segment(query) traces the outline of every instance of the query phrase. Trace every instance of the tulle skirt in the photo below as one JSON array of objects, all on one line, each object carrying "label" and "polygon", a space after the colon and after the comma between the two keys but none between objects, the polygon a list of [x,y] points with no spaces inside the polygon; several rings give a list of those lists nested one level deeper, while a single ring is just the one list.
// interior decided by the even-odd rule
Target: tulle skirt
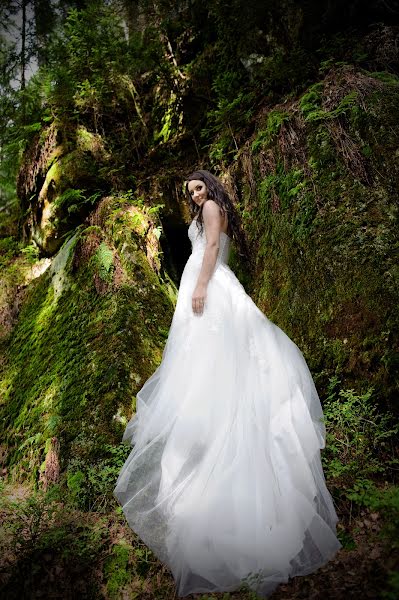
[{"label": "tulle skirt", "polygon": [[121,470],[114,491],[130,526],[154,553],[173,573],[179,598],[191,593],[229,591],[252,588],[261,598],[269,595],[277,585],[290,577],[311,573],[332,558],[341,546],[336,536],[337,516],[326,485],[320,459],[320,450],[325,445],[325,431],[320,401],[305,359],[296,344],[258,309],[226,263],[218,264],[208,285],[204,313],[199,316],[192,312],[191,298],[202,263],[202,256],[193,253],[187,262],[181,280],[176,307],[160,365],[137,394],[136,412],[127,426],[122,440],[134,446]]}]

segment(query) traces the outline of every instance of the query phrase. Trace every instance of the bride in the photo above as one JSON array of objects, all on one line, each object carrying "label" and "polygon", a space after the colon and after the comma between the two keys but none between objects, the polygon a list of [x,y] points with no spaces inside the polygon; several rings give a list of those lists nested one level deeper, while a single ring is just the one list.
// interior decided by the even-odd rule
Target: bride
[{"label": "bride", "polygon": [[186,181],[186,190],[194,217],[188,229],[192,251],[182,274],[175,311],[160,365],[137,394],[136,413],[128,423],[122,439],[134,447],[118,475],[114,493],[131,528],[172,572],[180,598],[193,593],[251,589],[264,598],[289,577],[311,573],[331,559],[341,546],[336,536],[337,515],[325,482],[319,451],[326,444],[322,408],[310,371],[300,350],[290,338],[258,309],[228,265],[230,245],[233,240],[244,254],[246,247],[237,212],[219,179],[207,171],[199,170],[191,174]]}]

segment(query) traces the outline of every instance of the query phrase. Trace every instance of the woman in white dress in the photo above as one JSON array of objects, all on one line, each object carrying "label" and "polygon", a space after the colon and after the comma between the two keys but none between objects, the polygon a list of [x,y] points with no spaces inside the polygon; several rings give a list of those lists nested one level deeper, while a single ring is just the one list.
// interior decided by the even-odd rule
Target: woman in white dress
[{"label": "woman in white dress", "polygon": [[325,482],[320,456],[325,440],[322,408],[310,371],[301,352],[294,342],[259,310],[227,264],[231,240],[245,255],[246,246],[236,210],[219,179],[202,169],[190,175],[185,184],[194,218],[187,230],[193,249],[182,274],[176,306],[161,364],[137,394],[136,412],[127,426],[122,440],[134,446],[120,472],[114,492],[132,529],[173,573],[179,598],[194,593],[232,591],[251,588],[264,598],[289,577],[311,573],[332,558],[341,546],[336,536],[337,515]]}]

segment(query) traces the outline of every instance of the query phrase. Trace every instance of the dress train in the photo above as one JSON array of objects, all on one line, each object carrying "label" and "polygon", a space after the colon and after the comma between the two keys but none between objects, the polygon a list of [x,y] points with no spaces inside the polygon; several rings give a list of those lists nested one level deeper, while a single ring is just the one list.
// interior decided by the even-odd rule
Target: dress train
[{"label": "dress train", "polygon": [[122,440],[134,446],[119,474],[114,491],[130,526],[172,572],[179,597],[201,592],[232,591],[248,587],[264,598],[287,578],[312,572],[332,558],[341,546],[336,536],[337,515],[326,485],[320,458],[320,450],[326,444],[321,404],[311,375],[302,353],[293,341],[259,310],[227,264],[231,240],[226,234],[220,233],[220,248],[214,271],[208,285],[204,313],[199,316],[192,312],[191,298],[201,267],[206,240],[204,231],[200,236],[194,219],[188,230],[193,249],[182,274],[176,307],[160,365],[137,394],[136,413],[127,425]]}]

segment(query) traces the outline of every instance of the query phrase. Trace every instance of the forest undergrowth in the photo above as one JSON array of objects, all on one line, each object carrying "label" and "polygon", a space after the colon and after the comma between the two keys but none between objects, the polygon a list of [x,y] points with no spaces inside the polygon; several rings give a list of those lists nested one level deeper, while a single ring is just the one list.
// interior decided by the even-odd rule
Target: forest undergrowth
[{"label": "forest undergrowth", "polygon": [[[68,598],[131,598],[169,600],[176,597],[173,579],[170,572],[127,526],[121,507],[117,506],[111,492],[113,483],[130,449],[126,444],[109,447],[109,458],[92,467],[82,462],[72,474],[64,473],[59,482],[34,490],[21,483],[1,483],[0,517],[3,524],[0,537],[0,583],[4,596],[10,599],[25,597]],[[338,535],[343,547],[332,561],[312,575],[296,578],[280,586],[271,597],[275,600],[303,598],[340,600],[346,598],[397,599],[398,580],[395,568],[398,559],[399,507],[399,490],[395,483],[398,463],[394,449],[398,428],[390,414],[379,416],[371,388],[361,395],[340,388],[338,379],[332,379],[324,406],[328,442],[322,453],[323,466],[339,517]],[[254,591],[244,589],[233,593],[192,594],[197,600],[230,599],[257,600]],[[65,479],[68,492],[65,496]]]}]

